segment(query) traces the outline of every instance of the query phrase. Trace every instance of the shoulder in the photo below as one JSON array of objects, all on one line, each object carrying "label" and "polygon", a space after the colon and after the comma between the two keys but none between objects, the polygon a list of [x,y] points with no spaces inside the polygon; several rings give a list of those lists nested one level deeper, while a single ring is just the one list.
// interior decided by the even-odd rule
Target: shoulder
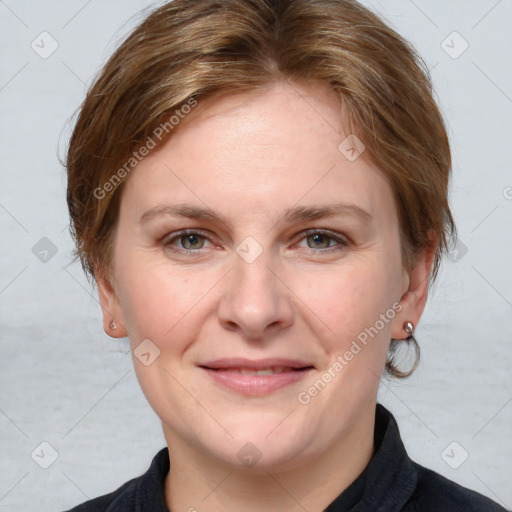
[{"label": "shoulder", "polygon": [[137,510],[150,510],[153,512],[168,512],[165,502],[164,491],[164,482],[169,470],[169,456],[167,446],[155,455],[148,470],[143,474],[126,482],[113,492],[96,498],[83,503],[65,512],[134,512]]},{"label": "shoulder", "polygon": [[416,463],[413,463],[417,470],[418,479],[416,487],[405,510],[413,512],[429,512],[433,510],[437,512],[507,512],[506,509],[490,499],[476,492],[462,486],[435,472]]},{"label": "shoulder", "polygon": [[83,503],[65,512],[115,512],[123,510],[131,510],[126,507],[135,502],[135,490],[139,482],[142,478],[142,476],[130,480],[111,493],[101,496]]},{"label": "shoulder", "polygon": [[381,405],[377,403],[375,430],[376,443],[379,447],[370,463],[373,467],[370,474],[374,487],[387,479],[387,485],[382,492],[387,503],[399,503],[399,510],[409,512],[510,512],[491,499],[462,486],[434,471],[421,465],[410,459],[401,438],[397,423],[391,412]]}]

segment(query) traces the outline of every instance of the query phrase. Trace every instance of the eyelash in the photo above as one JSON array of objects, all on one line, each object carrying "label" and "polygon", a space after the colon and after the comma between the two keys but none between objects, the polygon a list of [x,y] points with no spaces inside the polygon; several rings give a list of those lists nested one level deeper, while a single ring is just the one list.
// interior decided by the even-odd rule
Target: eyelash
[{"label": "eyelash", "polygon": [[[310,229],[301,233],[301,237],[298,241],[305,239],[309,236],[316,234],[324,235],[329,239],[337,243],[337,245],[323,249],[317,249],[307,248],[307,252],[315,254],[335,252],[350,245],[347,239],[338,236],[334,236],[331,232],[321,229]],[[180,254],[192,255],[192,254],[196,255],[200,254],[201,249],[194,250],[178,248],[172,246],[173,242],[180,239],[185,236],[190,235],[197,235],[200,237],[208,240],[208,236],[200,230],[187,229],[175,233],[170,237],[164,238],[162,244],[165,248],[169,248],[173,252]]]}]

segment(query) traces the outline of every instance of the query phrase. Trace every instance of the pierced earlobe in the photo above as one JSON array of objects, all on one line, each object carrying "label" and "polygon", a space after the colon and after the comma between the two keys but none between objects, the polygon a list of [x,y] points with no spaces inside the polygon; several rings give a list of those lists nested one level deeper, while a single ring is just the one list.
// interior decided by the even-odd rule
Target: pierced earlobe
[{"label": "pierced earlobe", "polygon": [[117,329],[117,325],[115,321],[113,320],[112,320],[109,325],[109,327],[111,330],[115,330]]}]

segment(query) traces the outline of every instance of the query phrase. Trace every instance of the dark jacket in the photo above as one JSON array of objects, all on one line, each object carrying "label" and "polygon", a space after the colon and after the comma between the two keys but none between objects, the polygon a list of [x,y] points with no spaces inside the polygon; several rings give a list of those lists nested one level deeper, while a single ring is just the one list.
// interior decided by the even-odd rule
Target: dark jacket
[{"label": "dark jacket", "polygon": [[[356,480],[327,507],[326,512],[507,512],[504,508],[480,494],[465,488],[414,462],[409,458],[402,442],[396,421],[391,413],[380,404],[377,404],[374,438],[375,447],[374,454],[369,464]],[[79,505],[67,512],[169,512],[165,504],[163,487],[165,478],[169,470],[169,459],[168,448],[163,448],[154,458],[148,471],[144,474],[125,483],[114,492]]]}]

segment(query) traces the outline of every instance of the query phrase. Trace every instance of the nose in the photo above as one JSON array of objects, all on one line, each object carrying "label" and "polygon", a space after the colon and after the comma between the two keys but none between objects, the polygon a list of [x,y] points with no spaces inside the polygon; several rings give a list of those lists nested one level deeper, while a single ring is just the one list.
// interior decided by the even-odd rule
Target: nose
[{"label": "nose", "polygon": [[224,328],[231,331],[238,331],[241,336],[252,339],[261,339],[268,336],[270,332],[276,332],[293,324],[294,312],[291,301],[291,292],[275,270],[269,265],[270,261],[265,256],[265,252],[252,263],[248,263],[241,258],[235,255],[234,268],[229,273],[224,283],[223,295],[217,310],[219,321]]}]

